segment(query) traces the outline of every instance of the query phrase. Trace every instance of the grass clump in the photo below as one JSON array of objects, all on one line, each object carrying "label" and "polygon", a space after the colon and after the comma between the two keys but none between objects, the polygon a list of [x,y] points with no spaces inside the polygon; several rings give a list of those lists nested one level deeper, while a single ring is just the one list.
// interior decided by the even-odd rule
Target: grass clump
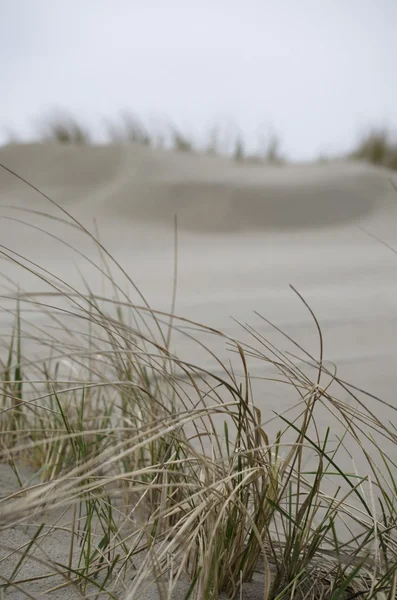
[{"label": "grass clump", "polygon": [[[0,585],[3,594],[22,592],[33,598],[41,592],[56,598],[64,590],[78,598],[142,598],[153,587],[161,600],[176,598],[195,599],[242,598],[254,578],[259,598],[335,599],[396,597],[397,564],[395,451],[397,436],[392,422],[382,422],[366,404],[366,395],[351,388],[324,367],[322,333],[318,323],[320,353],[318,359],[299,349],[310,368],[281,352],[255,328],[241,327],[245,340],[232,339],[220,331],[152,309],[128,275],[96,239],[101,258],[97,263],[86,257],[112,288],[109,296],[94,294],[87,282],[81,291],[3,248],[2,256],[38,275],[49,289],[40,294],[17,290],[2,301],[15,302],[14,327],[4,341],[0,397],[0,464],[14,472],[15,488],[0,497]],[[266,402],[267,386],[272,382],[295,394],[297,403],[290,410],[269,414]],[[211,359],[212,368],[203,368],[189,356],[181,356],[172,348],[186,337]],[[249,365],[254,361],[264,366],[259,398],[255,397]],[[222,361],[212,350],[212,341],[222,341],[230,350],[231,363]],[[95,238],[62,209],[74,227]],[[45,320],[28,321],[32,309]],[[116,270],[125,278],[125,288],[116,282]],[[125,292],[133,287],[140,301],[135,301]],[[36,352],[26,355],[24,347],[34,343]],[[354,468],[354,462],[362,465],[363,473]],[[331,393],[331,385],[344,394]]]},{"label": "grass clump", "polygon": [[383,166],[390,169],[397,170],[397,138],[385,129],[373,129],[364,135],[351,155],[353,159],[365,161],[378,166]]},{"label": "grass clump", "polygon": [[91,142],[91,136],[87,128],[80,123],[77,119],[69,115],[60,113],[53,115],[41,120],[39,127],[39,139],[43,142],[54,142],[62,144],[85,145],[89,145]]}]

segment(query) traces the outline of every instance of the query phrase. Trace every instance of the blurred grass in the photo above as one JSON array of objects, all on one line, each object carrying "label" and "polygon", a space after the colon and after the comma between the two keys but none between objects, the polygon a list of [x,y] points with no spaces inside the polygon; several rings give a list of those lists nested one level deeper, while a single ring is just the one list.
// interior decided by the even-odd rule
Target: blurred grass
[{"label": "blurred grass", "polygon": [[362,136],[357,145],[352,152],[350,157],[356,160],[364,161],[378,166],[382,166],[393,170],[397,170],[397,137],[385,128],[376,128],[371,130]]},{"label": "blurred grass", "polygon": [[38,126],[38,137],[41,142],[56,142],[62,144],[69,144],[88,145],[93,141],[87,127],[83,126],[77,119],[69,115],[60,113],[40,119]]},{"label": "blurred grass", "polygon": [[[100,129],[102,133],[103,143],[110,144],[126,144],[133,143],[155,148],[173,150],[179,152],[228,156],[237,161],[264,162],[275,164],[281,164],[285,162],[281,152],[280,138],[274,133],[270,133],[265,139],[261,136],[259,149],[253,152],[248,152],[242,135],[237,128],[230,126],[230,131],[225,131],[219,126],[213,126],[205,137],[204,142],[200,142],[176,125],[166,122],[157,128],[148,126],[140,119],[131,112],[125,111],[117,118],[104,120]],[[36,120],[35,134],[34,139],[39,142],[54,142],[62,144],[83,145],[91,145],[97,143],[95,135],[88,126],[69,113],[61,111],[56,111]],[[7,130],[8,143],[14,144],[18,138],[15,133]]]},{"label": "blurred grass", "polygon": [[[201,154],[228,156],[238,162],[264,163],[281,165],[287,162],[282,152],[280,138],[275,132],[269,132],[267,136],[260,135],[257,150],[248,151],[244,137],[238,129],[230,124],[227,131],[219,125],[213,126],[204,137],[204,141],[200,143],[194,137],[171,123],[163,123],[161,127],[156,128],[147,125],[133,113],[124,110],[116,119],[105,119],[102,124],[102,143],[111,144],[139,144],[153,148]],[[75,117],[65,111],[56,111],[36,120],[36,132],[35,139],[40,142],[54,142],[62,144],[89,145],[98,143],[93,131]],[[361,161],[395,170],[397,169],[397,136],[386,128],[374,127],[361,135],[354,147],[344,158]],[[6,129],[8,144],[22,143],[16,132]],[[332,159],[325,156],[319,156],[316,162],[326,162]]]}]

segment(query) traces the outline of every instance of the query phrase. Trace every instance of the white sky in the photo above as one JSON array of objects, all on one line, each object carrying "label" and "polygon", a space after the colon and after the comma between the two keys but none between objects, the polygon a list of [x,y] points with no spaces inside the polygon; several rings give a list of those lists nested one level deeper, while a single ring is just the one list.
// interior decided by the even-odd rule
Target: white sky
[{"label": "white sky", "polygon": [[346,150],[366,127],[373,125],[397,126],[397,0],[144,0],[0,0],[0,124],[31,137],[38,118],[54,108],[65,108],[91,123],[116,115],[120,109],[127,109],[146,119],[169,118],[196,136],[208,130],[215,121],[236,123],[250,140],[270,129],[280,134],[283,152],[294,159],[307,159],[321,153]]}]

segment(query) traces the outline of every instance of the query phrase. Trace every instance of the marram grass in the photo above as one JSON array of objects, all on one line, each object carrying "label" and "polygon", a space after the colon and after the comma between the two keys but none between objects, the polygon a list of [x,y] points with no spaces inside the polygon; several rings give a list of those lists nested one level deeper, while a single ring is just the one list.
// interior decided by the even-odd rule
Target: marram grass
[{"label": "marram grass", "polygon": [[[2,491],[0,501],[0,598],[15,597],[37,598],[36,588],[54,597],[137,599],[154,589],[159,599],[183,598],[188,599],[244,598],[250,581],[255,580],[256,597],[265,599],[302,598],[329,599],[396,598],[396,466],[392,449],[397,449],[397,434],[394,425],[377,418],[376,400],[342,382],[323,365],[322,335],[319,323],[319,358],[302,354],[315,368],[315,376],[310,378],[297,361],[277,350],[257,329],[243,327],[244,341],[230,338],[220,331],[172,315],[152,310],[141,293],[138,305],[124,291],[134,283],[125,272],[126,289],[117,284],[114,273],[121,268],[97,240],[101,258],[95,266],[113,287],[111,298],[73,289],[52,274],[2,248],[1,254],[41,278],[47,286],[41,295],[18,290],[2,297],[6,312],[13,301],[14,325],[2,339],[1,360],[0,435],[1,464],[14,472],[15,489]],[[249,367],[251,359],[264,365],[263,394],[268,380],[296,394],[295,412],[264,413],[262,398],[255,398]],[[173,351],[174,336],[186,336],[209,354],[214,369],[206,369]],[[232,362],[225,364],[211,349],[213,340],[221,340],[229,347]],[[63,556],[51,556],[51,539],[62,540]],[[30,320],[32,310],[42,314],[46,327]],[[33,344],[38,351],[29,356],[24,349]],[[326,427],[319,422],[318,413],[327,414]],[[362,473],[354,469],[354,464],[366,465]],[[13,544],[17,532],[25,542]],[[70,216],[73,225],[90,234]],[[335,394],[337,389],[343,391],[344,401]],[[339,433],[335,444],[334,426]]]}]

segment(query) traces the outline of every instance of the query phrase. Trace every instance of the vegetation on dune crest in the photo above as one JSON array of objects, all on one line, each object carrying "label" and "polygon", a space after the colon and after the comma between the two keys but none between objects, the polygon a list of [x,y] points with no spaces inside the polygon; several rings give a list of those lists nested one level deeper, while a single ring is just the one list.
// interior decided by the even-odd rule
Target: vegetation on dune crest
[{"label": "vegetation on dune crest", "polygon": [[[102,126],[103,142],[111,144],[126,144],[133,143],[155,148],[201,154],[228,156],[237,162],[264,163],[281,165],[287,162],[281,151],[280,137],[275,132],[268,132],[267,136],[260,135],[257,150],[249,152],[241,132],[230,124],[226,129],[218,125],[209,130],[203,143],[199,143],[194,137],[173,124],[167,123],[158,129],[148,126],[131,112],[123,111],[117,119],[105,119]],[[344,157],[350,160],[358,160],[397,171],[397,136],[387,129],[374,127],[361,136],[353,149]],[[36,139],[44,142],[53,141],[61,144],[90,145],[97,143],[95,134],[85,125],[71,114],[59,111],[38,120]],[[10,144],[21,143],[18,135],[7,128],[7,136]],[[322,155],[317,161],[325,162],[330,159]]]},{"label": "vegetation on dune crest", "polygon": [[44,142],[57,142],[63,144],[70,144],[87,145],[91,143],[91,136],[87,128],[74,118],[64,114],[58,114],[41,120],[39,127],[39,139]]},{"label": "vegetation on dune crest", "polygon": [[[318,360],[296,347],[312,370],[277,349],[260,331],[245,325],[243,341],[232,339],[221,332],[168,314],[153,311],[129,276],[96,240],[101,259],[96,263],[85,257],[113,289],[109,297],[95,295],[89,288],[78,290],[3,247],[2,256],[39,277],[47,286],[41,295],[20,291],[3,296],[4,316],[14,303],[15,326],[3,339],[0,405],[0,462],[11,466],[20,489],[0,497],[0,589],[4,596],[15,590],[31,593],[37,583],[55,599],[61,589],[75,589],[76,598],[143,598],[146,588],[155,587],[161,600],[175,598],[217,600],[222,594],[241,599],[254,576],[262,599],[395,599],[397,579],[397,488],[395,456],[397,436],[394,424],[380,421],[377,410],[370,411],[366,394],[348,386],[324,367],[321,328],[312,315],[319,332],[320,352]],[[296,393],[294,412],[263,414],[259,407],[271,382]],[[186,337],[211,359],[213,367],[207,369],[172,351],[176,337]],[[60,532],[66,544],[65,556],[57,559],[38,550]],[[249,365],[253,361],[264,366],[260,400],[255,399]],[[224,363],[212,350],[213,341],[222,340],[230,350],[231,362]],[[21,466],[28,465],[39,473],[40,481],[24,481]],[[11,547],[17,531],[30,536],[30,541]],[[93,237],[62,208],[58,208],[74,227]],[[45,316],[47,326],[28,319],[33,310]],[[344,400],[330,391],[330,380],[343,394]],[[116,283],[116,270],[125,277],[125,288]],[[139,302],[130,298],[126,289],[135,289]],[[27,355],[23,348],[34,343],[35,351]],[[361,462],[367,466],[361,474],[354,466]],[[26,576],[25,565],[34,563],[35,568]],[[326,425],[317,416],[327,414]]]},{"label": "vegetation on dune crest", "polygon": [[373,129],[363,136],[350,156],[354,159],[362,160],[378,166],[383,166],[390,169],[397,170],[397,138],[385,129]]},{"label": "vegetation on dune crest", "polygon": [[[222,127],[216,126],[211,129],[206,137],[204,143],[199,143],[194,137],[173,124],[166,123],[158,129],[146,125],[143,121],[128,111],[123,111],[118,119],[105,119],[102,128],[105,143],[114,144],[122,144],[135,143],[154,148],[166,149],[183,152],[224,156],[228,156],[237,161],[264,162],[282,165],[285,161],[280,151],[280,139],[274,132],[265,137],[261,136],[259,148],[256,152],[248,152],[241,134],[237,128],[230,126],[226,136]],[[36,139],[42,142],[52,141],[62,144],[87,145],[94,144],[96,138],[92,131],[73,116],[65,112],[57,112],[38,120]],[[16,135],[8,132],[9,143],[15,143]]]}]

